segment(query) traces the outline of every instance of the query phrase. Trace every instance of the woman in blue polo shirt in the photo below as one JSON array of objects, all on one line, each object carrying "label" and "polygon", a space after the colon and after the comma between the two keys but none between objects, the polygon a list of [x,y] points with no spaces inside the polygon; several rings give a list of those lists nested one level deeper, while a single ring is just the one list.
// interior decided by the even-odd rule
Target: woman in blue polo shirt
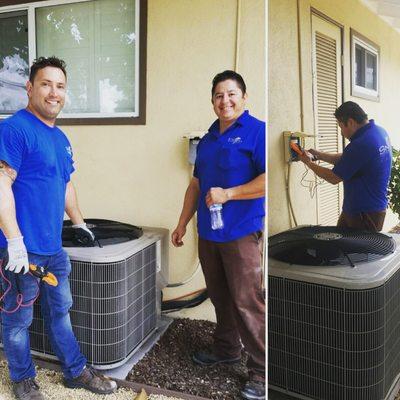
[{"label": "woman in blue polo shirt", "polygon": [[[198,145],[194,174],[185,194],[184,203],[177,227],[172,234],[172,242],[174,246],[182,246],[187,224],[197,210],[199,245],[199,255],[210,298],[215,308],[217,322],[212,353],[198,352],[193,355],[193,361],[199,365],[208,366],[220,363],[234,363],[240,361],[242,344],[249,355],[248,363],[249,379],[242,392],[243,397],[249,399],[265,399],[265,304],[262,289],[262,274],[260,245],[265,213],[264,199],[265,193],[265,123],[251,116],[245,109],[246,97],[246,86],[242,77],[234,71],[225,71],[215,76],[212,86],[212,104],[218,118],[211,126]],[[223,227],[219,229],[212,229],[209,207],[215,204],[222,204]]]}]

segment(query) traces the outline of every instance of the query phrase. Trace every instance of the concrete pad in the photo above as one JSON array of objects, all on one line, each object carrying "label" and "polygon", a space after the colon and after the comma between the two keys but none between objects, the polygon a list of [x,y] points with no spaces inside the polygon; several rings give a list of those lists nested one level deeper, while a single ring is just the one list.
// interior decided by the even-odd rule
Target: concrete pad
[{"label": "concrete pad", "polygon": [[152,333],[141,345],[139,350],[135,351],[131,358],[122,365],[115,368],[100,371],[109,377],[117,379],[124,380],[132,369],[135,364],[140,361],[153,346],[157,343],[159,339],[162,335],[167,329],[171,323],[173,319],[169,317],[163,316],[159,319],[157,330]]}]

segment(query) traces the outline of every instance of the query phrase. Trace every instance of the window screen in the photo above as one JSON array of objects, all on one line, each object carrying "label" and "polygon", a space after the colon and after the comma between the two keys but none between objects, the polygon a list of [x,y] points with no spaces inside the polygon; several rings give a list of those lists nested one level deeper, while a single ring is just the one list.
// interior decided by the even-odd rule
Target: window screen
[{"label": "window screen", "polygon": [[92,114],[104,113],[118,116],[118,113],[137,113],[137,100],[136,96],[137,74],[135,66],[135,47],[137,43],[135,21],[135,0],[120,1],[110,0],[98,0],[87,2],[59,5],[40,8],[36,8],[36,43],[38,56],[47,56],[54,55],[62,59],[67,63],[68,83],[67,99],[63,114],[83,113]]}]

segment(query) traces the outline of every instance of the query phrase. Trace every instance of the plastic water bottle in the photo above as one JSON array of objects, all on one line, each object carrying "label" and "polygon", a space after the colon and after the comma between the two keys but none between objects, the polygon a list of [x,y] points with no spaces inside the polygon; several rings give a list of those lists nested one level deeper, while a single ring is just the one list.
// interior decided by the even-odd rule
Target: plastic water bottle
[{"label": "plastic water bottle", "polygon": [[224,226],[224,224],[222,216],[222,204],[214,204],[209,207],[211,218],[211,228],[214,230],[222,229]]}]

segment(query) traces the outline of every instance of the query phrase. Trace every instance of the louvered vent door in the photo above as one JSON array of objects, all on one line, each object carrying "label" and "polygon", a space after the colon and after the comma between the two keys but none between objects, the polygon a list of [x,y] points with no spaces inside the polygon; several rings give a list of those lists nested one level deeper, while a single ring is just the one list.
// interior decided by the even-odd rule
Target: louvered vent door
[{"label": "louvered vent door", "polygon": [[[335,118],[333,114],[335,110],[341,103],[341,32],[339,27],[314,15],[312,16],[313,36],[313,75],[315,131],[317,136],[316,141],[317,149],[321,151],[332,153],[337,153],[342,151],[342,139]],[[317,223],[323,225],[336,225],[341,209],[342,197],[342,193],[341,185],[334,185],[324,182],[318,186],[317,195]],[[321,163],[322,166],[332,168],[329,164]]]}]

